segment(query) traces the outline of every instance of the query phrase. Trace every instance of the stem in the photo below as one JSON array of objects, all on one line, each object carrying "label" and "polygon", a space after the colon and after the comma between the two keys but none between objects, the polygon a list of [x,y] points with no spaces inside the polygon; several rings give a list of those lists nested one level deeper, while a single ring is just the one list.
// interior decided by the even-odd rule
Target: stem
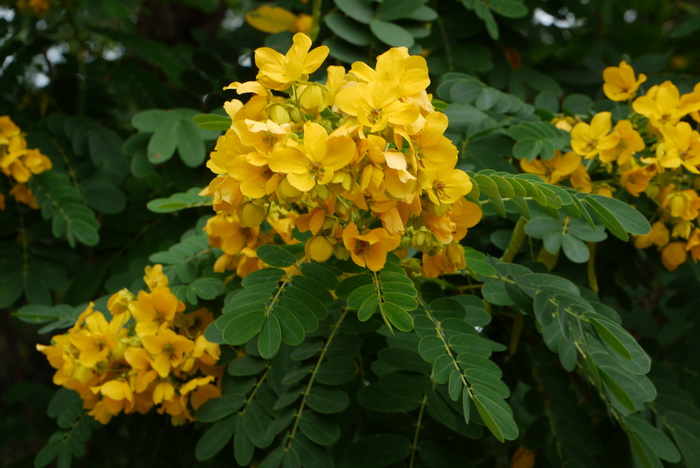
[{"label": "stem", "polygon": [[265,372],[262,376],[256,383],[251,393],[245,402],[243,408],[239,413],[241,414],[245,413],[245,409],[247,406],[253,399],[258,390],[266,379],[271,368],[269,364],[265,371]]},{"label": "stem", "polygon": [[595,260],[596,244],[592,242],[588,242],[587,245],[590,253],[589,255],[589,259],[587,263],[587,274],[589,286],[592,291],[598,296],[599,291],[599,287],[595,270]]},{"label": "stem", "polygon": [[312,24],[311,28],[309,32],[309,36],[313,42],[317,38],[320,28],[320,20],[321,12],[322,0],[313,0],[312,9]]},{"label": "stem", "polygon": [[294,268],[290,273],[286,274],[282,280],[282,284],[278,287],[276,293],[266,308],[264,312],[265,317],[269,316],[274,306],[287,285],[291,282],[292,278],[299,268],[299,264],[304,260],[302,259],[294,263]]},{"label": "stem", "polygon": [[[454,60],[452,54],[452,50],[449,42],[449,38],[442,18],[438,15],[437,22],[445,50],[446,61],[447,61],[449,71],[455,71],[455,65]],[[435,1],[433,7],[437,12],[437,1]]]},{"label": "stem", "polygon": [[520,217],[516,224],[510,241],[500,260],[503,262],[508,263],[512,262],[520,249],[526,237],[524,230],[525,225],[527,222],[524,217]]},{"label": "stem", "polygon": [[516,351],[522,334],[524,322],[524,317],[522,313],[516,313],[512,331],[509,343],[508,352],[508,357],[511,358],[513,357]]},{"label": "stem", "polygon": [[290,450],[295,434],[298,429],[302,414],[305,408],[307,397],[315,380],[315,377],[324,359],[325,355],[339,328],[349,311],[349,309],[345,308],[337,322],[333,325],[331,333],[327,340],[311,373],[311,376],[302,394],[303,396],[298,410],[295,416],[295,420],[289,435],[285,450]]},{"label": "stem", "polygon": [[411,448],[411,454],[409,468],[414,468],[415,457],[417,449],[417,445],[418,441],[419,433],[422,426],[422,421],[424,412],[427,402],[427,394],[424,394],[422,399],[417,422],[416,423],[416,429],[414,435],[413,442]]}]

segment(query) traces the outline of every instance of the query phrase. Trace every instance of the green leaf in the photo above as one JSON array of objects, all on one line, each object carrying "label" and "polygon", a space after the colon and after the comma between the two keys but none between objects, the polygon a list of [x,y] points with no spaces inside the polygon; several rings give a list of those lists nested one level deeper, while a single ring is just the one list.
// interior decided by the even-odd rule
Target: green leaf
[{"label": "green leaf", "polygon": [[383,316],[387,318],[391,324],[395,326],[399,330],[405,332],[409,332],[413,330],[414,322],[410,314],[400,307],[392,303],[386,303],[380,304],[380,310]]},{"label": "green leaf", "polygon": [[613,198],[597,195],[588,195],[585,200],[589,205],[593,199],[598,203],[598,206],[604,207],[619,223],[626,232],[637,235],[643,235],[649,233],[651,227],[647,219],[638,211],[625,203]]},{"label": "green leaf", "polygon": [[486,425],[495,437],[501,442],[508,440],[515,440],[518,436],[519,431],[511,413],[507,408],[506,403],[493,400],[487,396],[479,393],[474,393],[472,400],[476,407],[479,414]]},{"label": "green leaf", "polygon": [[150,133],[155,132],[165,119],[167,115],[166,111],[158,109],[154,109],[150,110],[146,110],[138,113],[133,116],[131,122],[132,126],[141,132],[148,132]]},{"label": "green leaf", "polygon": [[372,283],[373,279],[372,275],[365,273],[361,274],[350,276],[342,281],[336,286],[335,291],[336,296],[340,298],[346,298],[355,290],[361,286]]},{"label": "green leaf", "polygon": [[418,397],[422,396],[431,385],[431,381],[427,375],[403,371],[392,371],[381,376],[379,380],[379,384],[383,391],[392,396],[400,398],[405,398]]},{"label": "green leaf", "polygon": [[351,444],[345,452],[345,457],[348,463],[352,466],[360,468],[377,468],[398,463],[408,457],[410,453],[410,439],[404,436],[393,434],[376,434],[370,436],[362,437]]},{"label": "green leaf", "polygon": [[159,164],[168,161],[174,154],[177,144],[177,132],[179,124],[179,118],[176,113],[171,112],[167,116],[156,129],[148,144],[147,149],[148,160],[153,164]]},{"label": "green leaf", "polygon": [[58,442],[51,442],[43,447],[36,455],[34,459],[34,468],[42,468],[46,466],[53,460],[58,456],[59,445],[62,443]]},{"label": "green leaf", "polygon": [[216,131],[225,131],[229,129],[231,125],[231,118],[228,116],[219,115],[215,114],[199,114],[193,117],[193,121],[201,128],[205,130]]},{"label": "green leaf", "polygon": [[287,250],[279,246],[273,245],[262,245],[257,250],[257,254],[260,259],[267,264],[273,267],[281,268],[285,268],[295,264],[297,260],[296,257]]},{"label": "green leaf", "polygon": [[577,238],[567,233],[561,234],[561,243],[564,253],[568,259],[575,263],[583,263],[587,262],[590,256],[590,253],[587,245]]},{"label": "green leaf", "polygon": [[625,426],[635,434],[645,446],[651,448],[658,457],[672,463],[677,463],[681,461],[681,454],[667,435],[657,428],[653,426],[636,414],[628,415],[624,420]]},{"label": "green leaf", "polygon": [[423,22],[430,22],[435,21],[438,17],[437,12],[431,8],[427,6],[421,6],[405,18]]},{"label": "green leaf", "polygon": [[462,394],[463,389],[462,376],[461,371],[457,369],[453,369],[450,375],[448,386],[448,393],[450,398],[454,401],[458,400]]},{"label": "green leaf", "polygon": [[378,7],[376,11],[376,18],[389,22],[410,17],[410,15],[424,5],[428,0],[384,0]]},{"label": "green leaf", "polygon": [[515,19],[525,17],[528,13],[528,8],[524,5],[522,0],[489,0],[489,7],[496,13],[507,18],[511,18]]},{"label": "green leaf", "polygon": [[48,171],[32,176],[33,188],[37,202],[41,209],[42,217],[47,220],[51,218],[52,232],[55,237],[61,237],[65,235],[72,248],[77,240],[86,245],[91,246],[97,245],[100,239],[98,232],[100,225],[95,216],[93,211],[89,208],[85,199],[72,185],[67,175],[56,171]]},{"label": "green leaf", "polygon": [[217,422],[206,431],[199,440],[195,448],[195,456],[198,461],[204,461],[212,458],[221,451],[224,447],[231,439],[233,435],[237,417],[233,416]]},{"label": "green leaf", "polygon": [[123,191],[113,184],[102,180],[90,179],[92,180],[86,180],[81,183],[81,190],[86,199],[91,207],[97,211],[107,214],[114,214],[122,212],[126,206],[126,197]]},{"label": "green leaf", "polygon": [[236,316],[229,322],[223,330],[222,336],[226,343],[236,346],[242,345],[248,342],[260,332],[265,322],[265,317],[261,311],[251,311]]},{"label": "green leaf", "polygon": [[240,409],[243,405],[246,399],[244,395],[234,394],[226,394],[216,398],[214,398],[206,402],[196,411],[195,416],[198,421],[205,423],[209,423],[217,421],[232,414]]},{"label": "green leaf", "polygon": [[346,358],[341,358],[337,359],[332,359],[322,364],[319,368],[316,374],[316,380],[320,383],[327,385],[340,385],[354,378],[358,373],[358,366],[352,359]]},{"label": "green leaf", "polygon": [[354,45],[361,47],[369,45],[370,39],[370,34],[366,26],[346,16],[336,12],[326,16],[324,21],[331,31],[344,40]]},{"label": "green leaf", "polygon": [[291,346],[297,346],[304,342],[305,332],[304,328],[300,322],[296,317],[294,313],[283,307],[275,307],[273,313],[278,319],[281,332],[281,339],[283,341]]},{"label": "green leaf", "polygon": [[563,110],[573,114],[584,115],[589,113],[593,105],[593,100],[589,96],[582,94],[574,94],[569,95],[563,100],[562,105]]},{"label": "green leaf", "polygon": [[599,372],[603,382],[610,393],[627,409],[632,412],[637,411],[634,401],[630,397],[622,386],[613,378],[606,372],[599,368]]},{"label": "green leaf", "polygon": [[268,362],[248,355],[246,355],[232,360],[228,367],[227,371],[231,376],[239,377],[259,374],[269,366]]},{"label": "green leaf", "polygon": [[444,342],[439,338],[435,336],[424,336],[419,343],[419,351],[420,355],[426,362],[433,363],[441,356],[447,353]]},{"label": "green leaf", "polygon": [[211,205],[211,197],[206,197],[198,195],[202,189],[195,187],[193,187],[182,193],[176,193],[166,198],[160,198],[152,200],[147,204],[147,208],[151,211],[157,213],[168,213],[194,207],[207,206]]},{"label": "green leaf", "polygon": [[304,435],[317,444],[324,446],[330,446],[336,443],[340,437],[341,433],[340,427],[338,423],[323,416],[317,414],[311,411],[305,411],[302,415],[299,424],[299,428]]},{"label": "green leaf", "polygon": [[337,7],[351,18],[361,23],[368,24],[372,21],[374,14],[369,1],[363,0],[334,0]]},{"label": "green leaf", "polygon": [[372,32],[379,40],[392,47],[412,47],[415,41],[412,35],[404,28],[396,24],[376,19],[370,21],[370,28]]},{"label": "green leaf", "polygon": [[281,342],[281,333],[279,321],[275,315],[271,314],[266,317],[266,318],[261,328],[258,343],[258,349],[261,356],[265,359],[270,359],[276,355],[279,349]]},{"label": "green leaf", "polygon": [[307,396],[306,402],[310,408],[320,413],[327,414],[332,414],[341,412],[348,406],[349,402],[348,396],[342,390],[331,389],[321,386],[314,386]]},{"label": "green leaf", "polygon": [[204,141],[200,135],[197,127],[194,122],[188,119],[181,119],[176,127],[177,149],[181,159],[187,166],[192,168],[200,166],[204,162],[206,155],[206,149]]}]

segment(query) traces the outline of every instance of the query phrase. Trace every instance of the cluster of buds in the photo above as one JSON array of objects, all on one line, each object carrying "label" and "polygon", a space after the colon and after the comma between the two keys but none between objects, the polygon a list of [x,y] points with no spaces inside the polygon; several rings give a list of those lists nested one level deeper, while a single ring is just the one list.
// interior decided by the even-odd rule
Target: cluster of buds
[{"label": "cluster of buds", "polygon": [[401,256],[411,247],[423,253],[423,274],[430,277],[464,268],[464,254],[459,242],[482,217],[481,208],[463,197],[473,188],[468,174],[455,168],[459,151],[444,134],[448,124],[446,115],[435,111],[426,89],[430,82],[426,62],[421,56],[410,56],[406,48],[394,48],[378,57],[376,69],[357,61],[348,72],[340,66],[328,66],[326,84],[309,81],[309,75],[319,68],[330,51],[324,46],[311,50],[311,39],[299,32],[286,56],[266,47],[255,51],[255,62],[259,69],[256,82],[232,83],[228,88],[250,97],[246,103],[235,99],[224,105],[232,121],[230,129],[220,137],[207,165],[217,176],[205,192],[213,196],[216,214],[205,227],[212,244],[224,252],[215,265],[218,272],[233,268],[241,277],[263,265],[255,256],[255,247],[278,239],[293,244],[292,229],[311,233],[305,245],[307,259],[323,262],[335,255],[342,259],[351,258],[357,264],[378,272],[384,265],[389,251]]},{"label": "cluster of buds", "polygon": [[[650,233],[636,238],[635,245],[639,248],[655,246],[661,251],[661,260],[666,268],[673,271],[686,261],[689,255],[696,262],[700,256],[700,229],[697,224],[700,213],[700,197],[697,191],[700,184],[700,135],[689,122],[700,122],[700,82],[690,93],[682,95],[677,87],[670,81],[653,86],[642,96],[637,97],[639,86],[647,80],[644,74],[637,75],[629,64],[623,61],[617,66],[604,69],[604,93],[611,101],[631,103],[631,109],[627,118],[617,121],[613,129],[612,113],[598,112],[589,123],[579,122],[567,129],[571,132],[571,151],[550,161],[522,162],[525,172],[536,172],[530,166],[537,164],[547,168],[544,175],[554,184],[569,177],[571,185],[580,190],[611,196],[617,191],[625,191],[637,198],[643,194],[655,203],[658,212],[648,214],[655,222]],[[605,174],[605,180],[591,183],[589,171],[598,170]],[[561,120],[556,126],[563,128]]]},{"label": "cluster of buds", "polygon": [[195,410],[208,400],[220,396],[219,380],[224,368],[215,366],[220,356],[219,346],[206,340],[202,333],[213,320],[212,314],[205,308],[185,314],[185,305],[173,295],[160,265],[146,268],[145,280],[150,292],[139,291],[137,297],[124,288],[109,299],[107,307],[111,317],[95,309],[92,303],[83,311],[72,328],[65,334],[54,336],[50,346],[37,345],[37,349],[46,355],[52,367],[56,369],[54,383],[76,391],[82,398],[84,407],[95,419],[104,424],[119,413],[146,413],[156,406],[159,413],[168,413],[174,425],[194,420],[190,410]]},{"label": "cluster of buds", "polygon": [[[37,149],[27,148],[27,142],[19,127],[7,116],[0,116],[0,168],[4,174],[10,178],[12,186],[9,193],[16,201],[26,204],[34,209],[38,209],[33,193],[26,183],[34,174],[41,173],[52,168],[51,160]],[[0,192],[0,210],[5,208],[5,195]]]}]

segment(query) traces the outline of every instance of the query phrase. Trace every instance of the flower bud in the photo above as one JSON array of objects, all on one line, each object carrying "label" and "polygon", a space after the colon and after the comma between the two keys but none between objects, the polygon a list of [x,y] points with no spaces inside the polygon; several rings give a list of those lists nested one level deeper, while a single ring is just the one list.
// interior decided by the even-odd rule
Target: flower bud
[{"label": "flower bud", "polygon": [[268,117],[274,122],[281,125],[282,124],[291,123],[291,118],[289,113],[283,106],[278,104],[274,104],[269,108],[268,113]]},{"label": "flower bud", "polygon": [[265,207],[254,203],[243,203],[237,210],[240,221],[241,227],[257,227],[265,220]]}]

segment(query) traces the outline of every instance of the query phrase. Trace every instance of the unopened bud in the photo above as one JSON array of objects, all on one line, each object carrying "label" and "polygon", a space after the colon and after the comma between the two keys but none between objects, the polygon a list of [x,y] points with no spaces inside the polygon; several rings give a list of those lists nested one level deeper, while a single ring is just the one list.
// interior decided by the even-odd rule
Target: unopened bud
[{"label": "unopened bud", "polygon": [[265,207],[252,203],[245,203],[238,207],[238,215],[242,227],[257,227],[265,220]]},{"label": "unopened bud", "polygon": [[278,124],[285,124],[291,122],[291,118],[289,113],[282,105],[276,104],[271,106],[268,112],[269,119]]}]

